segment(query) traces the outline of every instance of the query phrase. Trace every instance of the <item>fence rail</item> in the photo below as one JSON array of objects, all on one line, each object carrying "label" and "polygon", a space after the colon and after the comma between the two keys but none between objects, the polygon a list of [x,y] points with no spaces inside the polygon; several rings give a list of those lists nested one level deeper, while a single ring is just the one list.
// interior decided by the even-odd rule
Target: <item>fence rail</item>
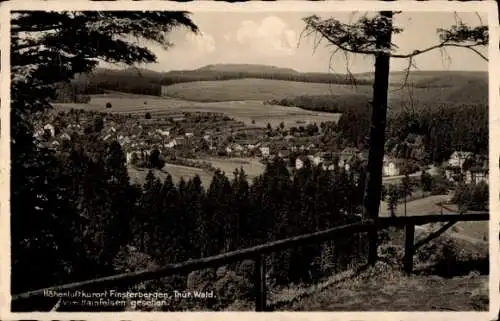
[{"label": "fence rail", "polygon": [[104,288],[110,286],[131,285],[154,279],[190,272],[207,268],[212,268],[242,260],[251,259],[255,261],[255,268],[256,306],[256,311],[265,311],[266,307],[265,255],[285,249],[334,239],[340,236],[383,229],[391,226],[404,227],[406,232],[405,253],[403,260],[405,271],[411,272],[413,263],[414,243],[414,226],[437,222],[480,221],[489,220],[489,213],[478,213],[476,214],[442,214],[418,216],[398,217],[380,217],[375,220],[365,220],[356,223],[344,225],[321,231],[288,238],[218,255],[164,266],[158,269],[133,272],[46,288],[13,295],[12,302],[44,295],[49,291],[58,292],[95,287]]}]

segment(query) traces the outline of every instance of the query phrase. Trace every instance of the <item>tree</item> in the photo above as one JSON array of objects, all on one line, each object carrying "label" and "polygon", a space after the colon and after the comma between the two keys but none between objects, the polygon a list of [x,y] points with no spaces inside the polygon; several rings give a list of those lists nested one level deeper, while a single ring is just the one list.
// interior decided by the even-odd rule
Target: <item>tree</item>
[{"label": "tree", "polygon": [[432,190],[433,180],[432,176],[427,172],[424,170],[421,175],[420,182],[423,193],[424,194],[425,192],[429,192]]},{"label": "tree", "polygon": [[148,112],[146,112],[145,117],[145,119],[151,119],[152,117],[150,113]]},{"label": "tree", "polygon": [[106,103],[106,108],[112,108],[112,104],[109,102]]},{"label": "tree", "polygon": [[160,151],[156,148],[152,150],[149,156],[148,165],[148,167],[157,169],[161,169],[164,167],[165,163],[165,162],[161,157]]},{"label": "tree", "polygon": [[[363,210],[363,217],[374,219],[378,216],[380,204],[382,177],[382,169],[384,152],[387,112],[390,59],[395,58],[408,59],[407,76],[413,64],[414,57],[435,49],[442,49],[448,47],[461,47],[471,50],[487,61],[486,57],[476,48],[488,45],[488,30],[486,26],[482,26],[471,28],[460,22],[448,29],[438,29],[440,43],[427,48],[403,54],[394,53],[395,46],[391,40],[393,34],[401,33],[403,29],[393,26],[393,11],[383,11],[372,17],[364,16],[354,23],[347,24],[333,18],[323,19],[315,15],[304,18],[306,35],[319,36],[319,40],[314,46],[318,46],[320,41],[325,40],[335,48],[333,55],[342,50],[346,55],[350,53],[375,56],[375,67],[373,89],[371,128],[370,127],[369,142],[370,146],[367,169],[366,185]],[[377,258],[377,238],[376,231],[374,230],[369,233],[370,242],[369,263],[374,264]]]},{"label": "tree", "polygon": [[[51,102],[54,98],[57,84],[71,80],[77,73],[91,72],[100,61],[129,64],[153,62],[157,59],[148,47],[138,45],[134,39],[138,38],[155,43],[167,48],[171,45],[166,36],[173,28],[185,27],[194,32],[199,31],[186,12],[149,11],[143,12],[103,11],[82,11],[78,12],[58,11],[26,11],[13,13],[11,21],[11,139],[11,222],[12,292],[16,293],[61,282],[89,277],[92,273],[103,269],[79,268],[88,265],[89,261],[78,261],[77,258],[87,256],[86,251],[80,250],[79,244],[83,244],[78,226],[82,209],[77,210],[76,205],[65,207],[71,200],[63,191],[73,184],[61,179],[62,164],[58,161],[58,156],[45,149],[38,148],[33,141],[32,119],[35,114],[51,108]],[[103,165],[96,166],[90,163],[96,174],[89,180],[75,182],[88,185],[82,192],[96,190],[90,186],[103,182]],[[106,206],[105,194],[90,197],[79,203],[87,206]],[[97,231],[90,231],[90,236],[99,237]],[[36,230],[31,227],[27,222],[36,222]],[[77,168],[83,168],[83,163],[78,163]],[[89,246],[88,251],[97,251]],[[30,276],[36,276],[37,282]]]},{"label": "tree", "polygon": [[100,133],[104,127],[104,121],[102,116],[100,115],[98,115],[94,117],[93,124],[93,132],[96,133]]},{"label": "tree", "polygon": [[398,202],[400,198],[400,189],[395,185],[391,184],[388,188],[387,195],[387,202],[388,210],[392,218],[396,216],[395,211],[397,207]]}]

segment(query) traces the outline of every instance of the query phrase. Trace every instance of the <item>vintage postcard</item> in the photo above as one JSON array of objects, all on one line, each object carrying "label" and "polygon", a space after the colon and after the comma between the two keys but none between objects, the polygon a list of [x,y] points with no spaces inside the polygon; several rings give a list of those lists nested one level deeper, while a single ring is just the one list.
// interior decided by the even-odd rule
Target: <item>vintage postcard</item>
[{"label": "vintage postcard", "polygon": [[1,120],[2,163],[1,318],[7,320],[101,320],[224,318],[387,320],[454,319],[492,320],[498,318],[499,304],[499,94],[499,20],[496,2],[279,1],[234,3],[218,2],[123,1],[117,2],[15,1],[1,4],[2,101]]}]

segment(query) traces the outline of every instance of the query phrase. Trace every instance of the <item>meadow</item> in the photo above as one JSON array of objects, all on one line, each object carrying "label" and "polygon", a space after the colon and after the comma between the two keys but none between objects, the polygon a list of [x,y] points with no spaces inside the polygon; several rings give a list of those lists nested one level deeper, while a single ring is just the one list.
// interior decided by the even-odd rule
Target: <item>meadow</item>
[{"label": "meadow", "polygon": [[220,101],[257,100],[282,99],[291,96],[309,95],[342,94],[348,94],[355,92],[366,94],[370,93],[372,87],[365,85],[356,87],[346,84],[335,84],[304,82],[253,78],[237,79],[214,81],[200,81],[180,83],[162,87],[162,95],[193,101],[209,102]]},{"label": "meadow", "polygon": [[[264,127],[269,123],[274,127],[278,126],[282,121],[288,126],[296,125],[300,121],[321,123],[323,121],[338,121],[340,114],[323,112],[310,111],[295,107],[273,106],[266,105],[260,101],[226,101],[205,103],[168,98],[162,98],[153,96],[113,93],[114,94],[92,95],[89,103],[85,104],[67,103],[55,103],[54,106],[61,108],[77,108],[92,111],[129,114],[144,116],[147,111],[154,117],[170,114],[177,112],[201,112],[222,113],[238,121],[242,121],[248,126]],[[112,108],[105,108],[108,102],[112,104]]]},{"label": "meadow", "polygon": [[[206,102],[241,101],[242,100],[279,101],[279,105],[292,106],[318,111],[335,111],[339,109],[365,107],[371,99],[372,87],[370,81],[372,74],[355,75],[357,83],[348,84],[342,83],[321,83],[271,79],[253,78],[205,81],[195,81],[178,83],[162,87],[162,95],[189,101]],[[389,107],[391,111],[397,111],[403,108],[415,108],[432,107],[437,105],[452,106],[459,104],[488,104],[488,89],[487,74],[483,73],[449,72],[418,72],[410,77],[407,81],[411,88],[401,86],[405,81],[405,74],[400,73],[391,73],[389,93]]]}]

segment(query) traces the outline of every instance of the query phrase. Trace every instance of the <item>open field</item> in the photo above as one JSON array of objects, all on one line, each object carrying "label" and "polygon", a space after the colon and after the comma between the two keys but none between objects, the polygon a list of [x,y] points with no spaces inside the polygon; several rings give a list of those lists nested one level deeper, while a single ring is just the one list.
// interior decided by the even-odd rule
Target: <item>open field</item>
[{"label": "open field", "polygon": [[[234,79],[232,80],[210,81],[199,81],[175,84],[167,86],[163,86],[162,91],[163,95],[193,101],[207,102],[245,100],[280,100],[285,98],[292,99],[299,96],[316,97],[328,104],[328,100],[335,100],[340,106],[345,95],[351,104],[367,104],[372,94],[372,86],[366,84],[353,86],[348,84],[333,84],[263,79]],[[389,91],[389,104],[392,109],[399,109],[401,105],[426,105],[439,103],[450,104],[488,104],[487,81],[472,82],[470,79],[462,77],[454,82],[449,77],[428,75],[419,81],[418,87],[414,87],[411,92],[397,85],[391,85]],[[443,77],[449,81],[445,82]]]},{"label": "open field", "polygon": [[249,179],[252,179],[257,176],[263,173],[265,169],[265,165],[261,163],[255,158],[205,158],[204,161],[212,162],[213,166],[218,168],[225,173],[228,178],[232,178],[235,169],[243,168]]},{"label": "open field", "polygon": [[[229,179],[232,179],[234,170],[238,168],[243,168],[249,180],[250,180],[259,175],[264,171],[265,166],[256,159],[244,158],[204,158],[203,161],[211,162],[216,167],[223,171]],[[163,181],[168,173],[172,176],[174,183],[178,183],[182,177],[186,180],[193,178],[195,175],[199,175],[204,187],[208,187],[212,180],[213,174],[203,169],[198,168],[167,163],[162,171],[158,170],[153,170],[154,174]],[[129,175],[132,183],[137,183],[141,185],[145,182],[145,178],[148,172],[148,169],[139,169],[132,167],[128,167]]]},{"label": "open field", "polygon": [[[210,185],[213,175],[202,169],[192,167],[170,164],[166,164],[162,171],[157,170],[153,170],[154,175],[162,181],[167,177],[167,173],[171,175],[174,183],[177,185],[182,177],[186,181],[192,178],[196,175],[200,176],[200,178],[204,187],[208,187]],[[131,183],[141,184],[140,185],[144,184],[148,169],[137,169],[129,166],[128,171],[130,178]]]},{"label": "open field", "polygon": [[[148,111],[152,116],[183,112],[203,112],[222,113],[239,121],[243,121],[246,125],[251,126],[265,127],[269,123],[275,127],[282,121],[288,126],[296,125],[297,121],[314,122],[319,123],[322,121],[338,121],[340,114],[322,112],[308,111],[300,108],[264,105],[261,101],[231,101],[204,103],[180,100],[180,99],[165,98],[127,94],[106,94],[102,95],[94,95],[88,104],[64,103],[57,103],[53,105],[57,108],[67,109],[74,108],[104,112],[129,114],[135,114],[143,116]],[[112,108],[106,108],[105,106],[108,101],[112,104]]]},{"label": "open field", "polygon": [[[446,201],[449,197],[449,195],[435,195],[407,202],[406,207],[407,212],[407,216],[419,216],[423,215],[436,214],[440,213],[440,208],[437,203]],[[380,216],[384,217],[389,215],[388,209],[386,201],[381,201],[380,206]],[[404,203],[399,203],[395,211],[396,216],[404,216]],[[444,210],[444,214],[452,212]]]},{"label": "open field", "polygon": [[350,85],[301,82],[292,81],[249,78],[251,79],[237,79],[217,81],[202,81],[185,83],[181,83],[163,87],[162,90],[163,95],[182,99],[205,102],[222,101],[249,100],[259,100],[280,99],[292,96],[308,95],[343,94],[349,94],[356,92],[369,94],[371,91],[371,86],[359,86],[356,88]]}]

